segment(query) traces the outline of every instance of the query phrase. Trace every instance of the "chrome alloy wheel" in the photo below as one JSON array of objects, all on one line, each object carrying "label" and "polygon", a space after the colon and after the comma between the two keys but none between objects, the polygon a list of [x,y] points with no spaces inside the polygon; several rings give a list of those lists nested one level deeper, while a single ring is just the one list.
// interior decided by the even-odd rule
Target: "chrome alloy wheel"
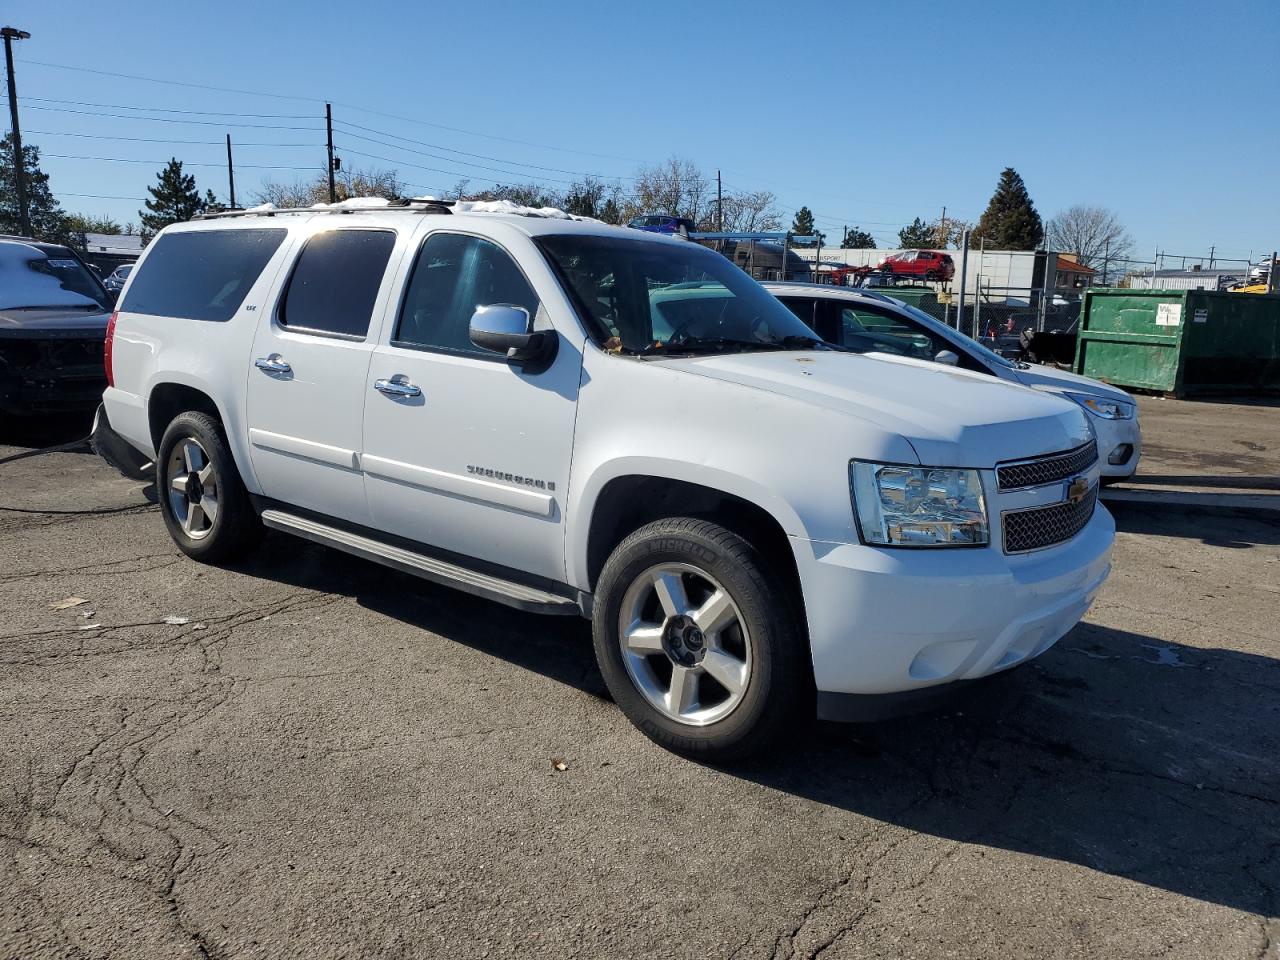
[{"label": "chrome alloy wheel", "polygon": [[704,726],[725,718],[740,704],[748,688],[752,667],[751,644],[742,615],[727,591],[705,572],[685,563],[664,563],[645,570],[633,581],[623,597],[619,617],[619,638],[625,667],[637,689],[653,707],[672,720],[692,726]]},{"label": "chrome alloy wheel", "polygon": [[218,479],[207,453],[198,441],[191,437],[185,437],[175,445],[166,466],[167,492],[174,517],[186,535],[193,539],[204,539],[212,530],[219,511],[219,490]]}]

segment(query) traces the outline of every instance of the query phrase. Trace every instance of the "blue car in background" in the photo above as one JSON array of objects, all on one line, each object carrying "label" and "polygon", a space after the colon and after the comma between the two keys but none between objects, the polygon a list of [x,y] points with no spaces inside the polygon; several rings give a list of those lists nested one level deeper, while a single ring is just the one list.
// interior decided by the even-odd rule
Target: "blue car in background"
[{"label": "blue car in background", "polygon": [[629,220],[628,227],[656,233],[687,235],[691,232],[696,231],[696,225],[692,220],[668,215],[640,215]]}]

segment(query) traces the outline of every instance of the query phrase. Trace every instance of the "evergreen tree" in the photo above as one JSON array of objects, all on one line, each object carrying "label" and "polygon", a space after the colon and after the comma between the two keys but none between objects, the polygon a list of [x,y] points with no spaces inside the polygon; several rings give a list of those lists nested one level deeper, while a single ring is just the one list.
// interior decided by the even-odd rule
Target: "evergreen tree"
[{"label": "evergreen tree", "polygon": [[218,201],[213,191],[207,189],[205,195],[203,202],[203,210],[200,212],[210,213],[222,211],[227,209],[225,205]]},{"label": "evergreen tree", "polygon": [[148,212],[140,211],[142,240],[145,245],[159,231],[170,224],[189,220],[203,211],[207,202],[200,197],[193,175],[184,174],[181,162],[174,157],[157,176],[159,183],[147,189],[153,198],[144,202]]},{"label": "evergreen tree", "polygon": [[898,233],[901,249],[928,249],[933,247],[935,243],[935,232],[932,226],[917,216],[911,224],[901,229]]},{"label": "evergreen tree", "polygon": [[1043,223],[1032,202],[1022,178],[1012,167],[1003,170],[995,192],[971,236],[971,243],[984,238],[988,248],[1011,250],[1034,250],[1040,246],[1044,237]]},{"label": "evergreen tree", "polygon": [[[50,191],[48,175],[40,169],[38,148],[25,143],[22,150],[26,179],[26,193],[31,236],[37,239],[65,243],[70,237],[65,215]],[[20,235],[22,231],[18,202],[14,145],[12,134],[8,134],[0,142],[0,233]]]},{"label": "evergreen tree", "polygon": [[841,245],[841,249],[875,249],[876,243],[871,234],[856,226],[850,230],[847,230]]},{"label": "evergreen tree", "polygon": [[820,244],[826,235],[816,229],[813,214],[807,206],[802,206],[796,213],[790,229],[791,233],[798,236],[816,236]]}]

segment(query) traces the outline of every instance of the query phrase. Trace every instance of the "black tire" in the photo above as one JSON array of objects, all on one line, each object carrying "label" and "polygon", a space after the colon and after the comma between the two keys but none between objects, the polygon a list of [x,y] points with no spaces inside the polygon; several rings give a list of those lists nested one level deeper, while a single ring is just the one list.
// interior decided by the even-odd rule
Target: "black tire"
[{"label": "black tire", "polygon": [[[253,507],[228,446],[222,424],[215,418],[203,412],[187,411],[174,418],[164,432],[155,461],[156,492],[165,524],[176,545],[189,557],[210,564],[224,563],[243,555],[260,541],[263,531],[262,525]],[[169,476],[169,464],[180,444],[193,439],[207,455],[207,465],[212,468],[216,486],[217,511],[207,531],[200,536],[189,535],[176,511]]]},{"label": "black tire", "polygon": [[[752,543],[714,522],[690,518],[670,518],[647,524],[623,540],[610,556],[599,578],[593,610],[593,636],[596,655],[605,683],[620,709],[645,735],[664,748],[700,761],[721,762],[769,749],[788,736],[806,728],[813,719],[813,687],[811,659],[798,604],[789,580],[775,572]],[[672,718],[652,705],[636,684],[624,663],[620,619],[625,596],[647,571],[666,562],[692,566],[714,578],[736,605],[745,632],[739,638],[750,645],[751,670],[739,703],[726,716],[704,726],[691,726]]]}]

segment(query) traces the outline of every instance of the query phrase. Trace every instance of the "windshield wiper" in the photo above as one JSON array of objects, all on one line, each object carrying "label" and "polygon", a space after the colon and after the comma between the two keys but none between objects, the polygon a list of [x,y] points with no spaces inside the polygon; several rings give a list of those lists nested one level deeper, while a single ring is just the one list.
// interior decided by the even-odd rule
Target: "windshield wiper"
[{"label": "windshield wiper", "polygon": [[806,335],[788,335],[770,342],[780,346],[785,349],[808,349],[831,350],[843,352],[853,352],[847,347],[822,340],[818,338]]},{"label": "windshield wiper", "polygon": [[668,341],[647,346],[635,352],[639,355],[651,356],[672,353],[697,352],[705,351],[712,352],[726,352],[752,350],[776,350],[789,349],[780,341],[771,341],[749,340],[725,337],[684,337],[677,341]]}]

